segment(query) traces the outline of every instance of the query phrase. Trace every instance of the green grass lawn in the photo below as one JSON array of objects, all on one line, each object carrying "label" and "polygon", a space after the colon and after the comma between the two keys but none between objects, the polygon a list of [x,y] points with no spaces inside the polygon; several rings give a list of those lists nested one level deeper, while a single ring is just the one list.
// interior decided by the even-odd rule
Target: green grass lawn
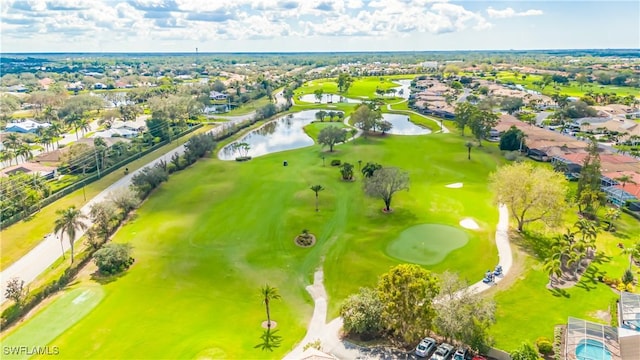
[{"label": "green grass lawn", "polygon": [[[123,176],[121,171],[116,170],[103,178],[86,186],[84,190],[80,189],[43,208],[38,212],[29,218],[14,224],[1,231],[0,236],[1,240],[0,245],[0,270],[5,268],[27,253],[43,239],[45,235],[53,231],[54,221],[57,216],[56,211],[74,205],[79,208],[86,204],[85,195],[89,200]],[[190,136],[207,131],[213,127],[205,126],[184,137],[180,141],[176,141],[126,165],[132,171],[142,167],[150,161],[182,144]]]},{"label": "green grass lawn", "polygon": [[521,74],[516,78],[512,72],[502,71],[498,73],[497,78],[503,82],[512,82],[516,84],[520,84],[531,90],[540,91],[546,95],[552,95],[559,92],[559,93],[575,97],[580,97],[584,96],[586,92],[591,91],[595,93],[615,93],[620,96],[633,95],[640,98],[640,89],[625,86],[603,85],[595,83],[589,83],[580,87],[579,83],[572,81],[567,86],[559,85],[559,90],[554,89],[552,84],[549,85],[542,89],[533,84],[533,82],[542,80],[542,75],[530,74],[523,80]]},{"label": "green grass lawn", "polygon": [[244,104],[228,112],[220,115],[223,116],[232,116],[248,114],[249,113],[267,105],[267,104],[271,103],[267,96],[251,101]]},{"label": "green grass lawn", "polygon": [[309,136],[315,140],[317,140],[319,134],[321,130],[327,127],[332,126],[340,128],[344,128],[347,126],[343,122],[339,122],[333,121],[335,122],[314,122],[306,126],[305,126],[304,130]]},{"label": "green grass lawn", "polygon": [[[226,358],[280,358],[302,338],[312,311],[311,302],[303,287],[311,282],[314,271],[325,257],[325,278],[330,300],[330,317],[336,316],[341,300],[362,286],[374,284],[379,275],[400,262],[384,253],[388,244],[411,226],[433,223],[459,227],[458,222],[465,217],[474,217],[481,227],[481,231],[469,232],[468,244],[448,253],[442,262],[428,267],[436,271],[455,270],[470,281],[478,281],[486,269],[495,265],[497,258],[493,236],[498,213],[487,190],[487,176],[500,160],[496,149],[489,147],[475,152],[471,162],[466,159],[465,139],[451,135],[437,134],[425,136],[398,136],[372,137],[338,146],[333,153],[323,152],[316,146],[259,157],[245,163],[207,159],[173,176],[139,209],[135,218],[118,232],[114,241],[133,243],[136,262],[124,277],[102,286],[106,296],[93,311],[49,344],[59,346],[65,358],[180,358],[214,354]],[[363,196],[360,174],[355,182],[342,182],[337,167],[322,166],[321,154],[329,160],[336,158],[353,163],[373,161],[389,166],[398,166],[411,172],[411,190],[394,196],[392,215],[382,213],[383,201]],[[283,299],[272,304],[272,315],[284,340],[282,346],[273,353],[264,353],[252,347],[259,342],[260,322],[264,320],[264,309],[258,296],[258,288],[266,283],[279,288]],[[297,248],[293,240],[305,227],[318,237],[317,245],[310,249]],[[314,212],[314,194],[308,187],[320,183],[327,189],[320,193],[320,212]],[[465,182],[462,189],[449,189],[444,186],[454,182]],[[326,124],[317,123],[306,130],[313,133]],[[289,160],[289,167],[281,167],[283,160]]]},{"label": "green grass lawn", "polygon": [[[374,91],[378,88],[386,90],[391,88],[398,87],[398,85],[389,80],[388,77],[358,77],[360,78],[355,78],[348,91],[343,94],[343,96],[356,99],[367,99],[379,97]],[[295,96],[306,94],[313,94],[315,90],[322,89],[324,93],[339,94],[336,79],[318,79],[307,82],[300,88],[295,91]],[[406,76],[403,78],[411,78],[411,76]]]},{"label": "green grass lawn", "polygon": [[[517,245],[526,251],[526,271],[520,275],[514,285],[494,296],[497,306],[496,322],[491,331],[497,347],[506,350],[514,350],[524,341],[534,342],[540,335],[553,339],[553,329],[555,325],[566,323],[569,316],[580,318],[601,323],[608,323],[598,316],[607,312],[611,300],[618,297],[612,289],[596,280],[598,275],[619,278],[628,266],[628,257],[622,254],[616,244],[621,243],[629,248],[640,236],[640,222],[625,213],[615,222],[618,231],[611,233],[601,229],[597,238],[597,250],[603,253],[602,261],[592,263],[587,273],[576,286],[563,290],[552,291],[547,289],[548,276],[538,258],[548,253],[553,233],[543,232],[541,224],[531,224],[532,231],[525,242]],[[566,212],[566,224],[572,224],[578,219],[574,209]],[[565,231],[558,228],[558,232]]]}]

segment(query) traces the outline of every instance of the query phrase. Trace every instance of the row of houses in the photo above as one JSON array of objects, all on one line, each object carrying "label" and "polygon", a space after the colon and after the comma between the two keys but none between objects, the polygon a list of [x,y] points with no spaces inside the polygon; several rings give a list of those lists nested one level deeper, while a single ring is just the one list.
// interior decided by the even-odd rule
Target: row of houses
[{"label": "row of houses", "polygon": [[[509,115],[502,115],[496,127],[496,131],[503,132],[514,126],[522,131],[526,136],[526,145],[525,149],[530,157],[538,161],[551,162],[555,164],[561,164],[568,179],[577,179],[587,154],[588,143],[584,140],[578,139],[561,133],[527,124]],[[630,200],[640,199],[640,160],[634,157],[617,153],[601,148],[600,157],[602,174],[601,183],[602,189],[607,195],[610,202],[616,206],[622,206]],[[629,179],[624,182],[617,179]]]}]

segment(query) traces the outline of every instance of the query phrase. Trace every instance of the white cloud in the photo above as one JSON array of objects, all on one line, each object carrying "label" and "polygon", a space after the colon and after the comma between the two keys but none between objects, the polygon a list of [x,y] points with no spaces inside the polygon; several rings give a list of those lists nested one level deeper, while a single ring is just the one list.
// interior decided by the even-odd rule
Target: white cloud
[{"label": "white cloud", "polygon": [[516,12],[513,8],[509,7],[502,10],[497,10],[491,7],[487,8],[487,14],[492,18],[507,18],[516,17],[531,16],[535,16],[544,15],[542,10],[531,9],[524,11],[520,12]]}]

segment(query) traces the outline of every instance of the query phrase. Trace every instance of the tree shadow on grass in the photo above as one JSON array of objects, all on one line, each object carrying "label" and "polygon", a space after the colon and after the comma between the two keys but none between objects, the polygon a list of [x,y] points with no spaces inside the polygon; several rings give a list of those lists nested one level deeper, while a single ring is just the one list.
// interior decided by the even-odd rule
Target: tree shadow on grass
[{"label": "tree shadow on grass", "polygon": [[625,239],[630,239],[630,236],[623,232],[620,232],[616,231],[614,232],[610,232],[615,238],[622,239],[627,240]]},{"label": "tree shadow on grass", "polygon": [[519,247],[524,252],[539,259],[546,259],[550,257],[553,240],[539,233],[525,231],[521,233],[510,232],[510,236],[511,242]]},{"label": "tree shadow on grass", "polygon": [[554,287],[554,288],[549,289],[549,290],[554,297],[560,297],[569,298],[571,297],[569,293],[564,289],[562,289]]},{"label": "tree shadow on grass", "polygon": [[610,262],[613,256],[607,255],[603,252],[597,252],[593,260],[592,259],[592,263],[597,264],[601,264]]},{"label": "tree shadow on grass", "polygon": [[91,274],[91,279],[96,282],[102,285],[105,285],[115,281],[125,276],[128,272],[126,271],[121,272],[117,274],[111,275],[104,275],[99,272],[100,271],[96,271]]},{"label": "tree shadow on grass", "polygon": [[576,287],[581,288],[587,291],[590,291],[596,289],[597,285],[600,281],[598,279],[604,276],[604,272],[600,271],[598,267],[594,266],[590,266],[582,275],[580,281],[576,285]]}]

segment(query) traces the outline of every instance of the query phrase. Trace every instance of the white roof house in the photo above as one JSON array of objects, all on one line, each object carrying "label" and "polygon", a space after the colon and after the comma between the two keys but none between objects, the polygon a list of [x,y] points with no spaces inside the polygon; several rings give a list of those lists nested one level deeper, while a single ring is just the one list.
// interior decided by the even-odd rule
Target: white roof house
[{"label": "white roof house", "polygon": [[26,120],[21,122],[13,122],[7,123],[5,130],[8,132],[21,133],[34,133],[40,128],[46,128],[52,125],[48,123],[41,123],[31,120]]},{"label": "white roof house", "polygon": [[97,132],[91,136],[95,138],[97,137],[106,138],[115,137],[132,138],[138,136],[138,132],[130,130],[123,128],[113,129],[113,128],[108,130]]}]

